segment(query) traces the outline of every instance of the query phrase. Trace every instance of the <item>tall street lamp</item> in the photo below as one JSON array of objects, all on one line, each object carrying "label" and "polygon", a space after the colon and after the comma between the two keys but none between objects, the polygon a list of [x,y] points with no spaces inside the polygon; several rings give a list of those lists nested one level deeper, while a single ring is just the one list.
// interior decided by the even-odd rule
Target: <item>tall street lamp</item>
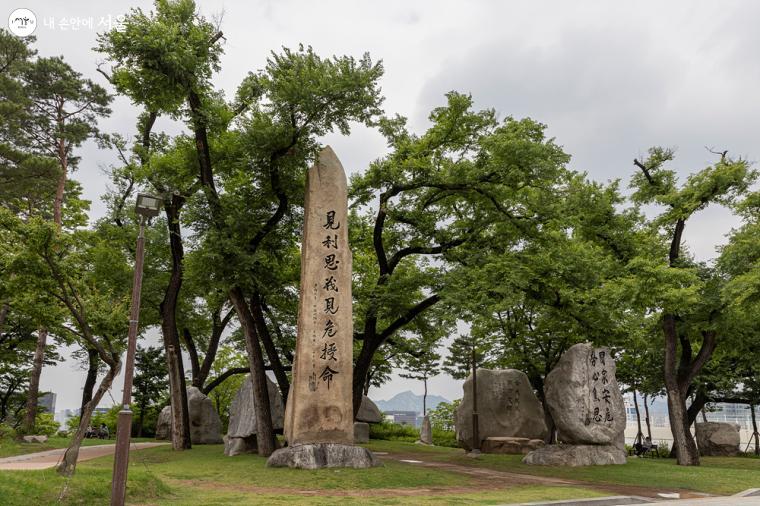
[{"label": "tall street lamp", "polygon": [[122,408],[119,412],[117,426],[117,438],[112,483],[111,506],[123,506],[125,501],[132,419],[131,402],[139,315],[145,243],[144,228],[146,221],[159,214],[162,200],[147,194],[137,194],[136,212],[139,217],[139,231],[137,242],[129,324],[128,341],[122,403]]}]

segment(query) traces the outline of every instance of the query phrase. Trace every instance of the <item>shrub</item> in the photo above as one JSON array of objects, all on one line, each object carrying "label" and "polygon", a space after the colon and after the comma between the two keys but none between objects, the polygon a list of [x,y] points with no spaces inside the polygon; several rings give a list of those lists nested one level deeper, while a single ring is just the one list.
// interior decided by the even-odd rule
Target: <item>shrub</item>
[{"label": "shrub", "polygon": [[4,423],[0,423],[0,440],[5,439],[12,439],[16,437],[16,431],[13,427],[9,425]]},{"label": "shrub", "polygon": [[414,442],[419,439],[419,430],[411,425],[399,424],[387,421],[376,424],[370,424],[370,439],[388,440]]},{"label": "shrub", "polygon": [[53,419],[54,417],[52,413],[42,412],[41,413],[37,413],[35,421],[35,433],[40,435],[53,436],[58,432],[61,424]]},{"label": "shrub", "polygon": [[439,403],[436,408],[428,411],[432,428],[444,431],[453,431],[455,427],[455,416],[456,410],[461,402],[461,399],[457,399],[450,403],[444,402]]},{"label": "shrub", "polygon": [[456,438],[456,433],[452,430],[443,430],[436,428],[432,428],[432,440],[434,445],[439,446],[451,447],[456,448],[460,446]]}]

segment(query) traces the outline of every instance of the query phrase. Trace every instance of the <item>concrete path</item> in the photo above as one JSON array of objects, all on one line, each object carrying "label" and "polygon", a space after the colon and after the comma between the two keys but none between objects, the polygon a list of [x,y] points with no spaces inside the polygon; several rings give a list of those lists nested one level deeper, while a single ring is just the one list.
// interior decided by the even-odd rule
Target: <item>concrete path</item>
[{"label": "concrete path", "polygon": [[[5,470],[34,470],[50,468],[57,465],[66,449],[55,449],[52,450],[9,457],[0,459],[0,471]],[[96,458],[113,454],[115,450],[115,444],[104,444],[106,445],[85,446],[81,447],[78,458],[78,462],[89,460]],[[131,443],[131,450],[138,450],[165,445],[169,443]]]}]

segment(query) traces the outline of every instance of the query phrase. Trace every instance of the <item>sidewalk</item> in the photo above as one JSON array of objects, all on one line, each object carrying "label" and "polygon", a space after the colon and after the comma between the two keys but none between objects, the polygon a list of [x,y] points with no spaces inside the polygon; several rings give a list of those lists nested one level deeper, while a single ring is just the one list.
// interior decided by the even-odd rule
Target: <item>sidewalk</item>
[{"label": "sidewalk", "polygon": [[[34,470],[50,468],[55,466],[60,460],[66,449],[56,449],[47,451],[14,456],[0,459],[0,471],[5,470]],[[89,460],[96,458],[113,454],[115,450],[115,444],[107,444],[93,446],[81,447],[78,458],[78,462]],[[161,442],[143,442],[139,443],[132,443],[129,450],[139,450],[169,444]]]}]

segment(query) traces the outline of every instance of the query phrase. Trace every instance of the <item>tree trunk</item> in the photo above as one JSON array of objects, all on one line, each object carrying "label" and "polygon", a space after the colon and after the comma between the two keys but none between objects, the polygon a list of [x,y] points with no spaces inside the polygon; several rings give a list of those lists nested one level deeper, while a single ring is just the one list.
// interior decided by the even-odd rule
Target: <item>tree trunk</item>
[{"label": "tree trunk", "polygon": [[247,305],[242,291],[238,286],[230,290],[230,299],[236,311],[245,337],[246,347],[251,373],[253,388],[254,403],[257,408],[256,413],[257,432],[256,437],[259,456],[269,457],[275,450],[275,439],[270,410],[270,404],[262,351],[259,342],[254,319]]},{"label": "tree trunk", "polygon": [[[92,400],[93,393],[97,380],[99,355],[97,350],[93,348],[87,348],[88,356],[88,367],[85,384],[83,388],[82,399],[80,406],[80,415],[83,413],[88,402]],[[80,419],[80,425],[81,423],[81,417]]]},{"label": "tree trunk", "polygon": [[678,379],[678,372],[676,366],[677,340],[676,319],[674,314],[664,314],[663,319],[663,326],[666,344],[665,351],[664,377],[668,403],[669,417],[677,461],[679,465],[699,465],[700,461],[696,444],[689,429],[688,412],[685,401],[687,396],[681,390]]},{"label": "tree trunk", "polygon": [[647,435],[651,441],[652,437],[651,428],[650,415],[649,413],[648,398],[647,394],[644,394],[643,399],[644,403],[645,415],[645,421],[647,429]]},{"label": "tree trunk", "polygon": [[283,402],[286,403],[289,390],[289,381],[280,359],[279,354],[270,335],[262,309],[260,294],[254,294],[250,307],[256,325],[257,331],[266,352],[272,370],[275,376],[283,398]]},{"label": "tree trunk", "polygon": [[423,417],[426,416],[426,398],[428,393],[427,384],[427,377],[423,379],[424,384],[423,405]]},{"label": "tree trunk", "polygon": [[373,345],[372,340],[370,336],[365,335],[362,346],[354,366],[352,388],[354,418],[358,412],[362,401],[362,394],[364,390],[364,385],[370,369],[371,368],[372,358],[379,345]]},{"label": "tree trunk", "polygon": [[31,434],[34,432],[38,403],[40,376],[42,371],[44,360],[44,353],[48,334],[47,329],[43,327],[38,330],[38,336],[34,355],[29,387],[27,394],[26,411],[23,429],[24,433]]},{"label": "tree trunk", "polygon": [[75,471],[80,447],[92,417],[94,410],[99,403],[106,392],[111,386],[113,380],[118,373],[121,367],[121,362],[117,360],[111,364],[108,371],[101,382],[91,401],[86,405],[84,410],[80,416],[80,424],[76,432],[57,467],[57,472],[62,475],[69,477],[73,475]]},{"label": "tree trunk", "polygon": [[641,444],[643,437],[640,413],[637,397],[637,393],[635,389],[633,389],[633,398],[635,409],[637,421],[638,430],[636,438],[634,444],[637,442]]},{"label": "tree trunk", "polygon": [[171,429],[173,450],[191,449],[192,445],[190,434],[190,427],[187,394],[176,315],[179,294],[181,289],[183,278],[183,249],[179,219],[179,211],[185,199],[178,195],[173,195],[171,201],[165,202],[164,206],[169,230],[172,269],[169,283],[166,289],[164,298],[160,305],[161,322],[169,379],[172,420]]}]

